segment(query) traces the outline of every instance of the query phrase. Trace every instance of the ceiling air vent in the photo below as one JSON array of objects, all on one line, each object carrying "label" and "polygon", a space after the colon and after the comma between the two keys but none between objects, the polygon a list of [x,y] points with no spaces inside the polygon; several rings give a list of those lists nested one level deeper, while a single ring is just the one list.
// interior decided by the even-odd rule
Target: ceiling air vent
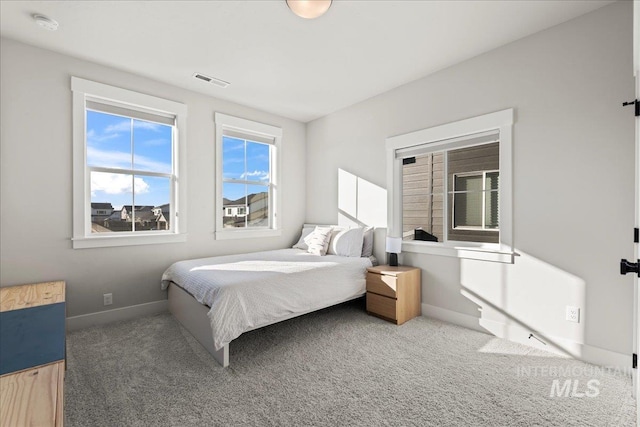
[{"label": "ceiling air vent", "polygon": [[209,83],[213,84],[222,88],[225,88],[230,85],[230,82],[204,75],[199,73],[196,73],[192,76],[195,78],[203,81]]}]

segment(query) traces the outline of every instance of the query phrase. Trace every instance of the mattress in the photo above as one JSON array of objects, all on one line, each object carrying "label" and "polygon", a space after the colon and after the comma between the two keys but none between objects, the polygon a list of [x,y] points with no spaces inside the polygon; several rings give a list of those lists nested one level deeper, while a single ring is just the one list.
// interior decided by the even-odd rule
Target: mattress
[{"label": "mattress", "polygon": [[215,348],[218,350],[246,331],[270,324],[287,317],[324,308],[363,295],[366,290],[365,280],[367,268],[374,264],[376,260],[369,258],[345,257],[333,255],[316,256],[299,249],[284,249],[271,251],[187,260],[174,263],[162,275],[162,288],[166,289],[171,281],[193,296],[197,301],[210,307],[208,314],[210,320]]}]

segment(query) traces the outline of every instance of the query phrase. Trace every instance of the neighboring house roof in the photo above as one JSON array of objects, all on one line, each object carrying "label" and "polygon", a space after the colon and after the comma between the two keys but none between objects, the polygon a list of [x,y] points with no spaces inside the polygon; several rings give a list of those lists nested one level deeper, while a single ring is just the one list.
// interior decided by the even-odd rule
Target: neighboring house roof
[{"label": "neighboring house roof", "polygon": [[248,203],[249,204],[253,203],[258,200],[263,199],[268,197],[268,192],[261,192],[259,193],[255,193],[248,195],[245,202],[245,196],[235,200],[230,200],[223,197],[223,206],[225,207],[240,206],[244,206]]},{"label": "neighboring house roof", "polygon": [[[149,221],[154,221],[167,222],[163,214],[157,215],[151,210],[144,209],[142,210],[136,210],[135,214],[135,218],[136,222]],[[131,221],[131,217],[129,215],[127,220],[122,220],[122,211],[118,210],[113,212],[110,216],[104,216],[110,221]],[[127,209],[127,206],[124,206],[123,209]],[[147,206],[143,207],[147,209]]]},{"label": "neighboring house roof", "polygon": [[110,220],[116,221],[120,221],[121,219],[121,211],[115,211],[107,218]]},{"label": "neighboring house roof", "polygon": [[137,221],[154,221],[156,220],[156,216],[152,211],[146,210],[139,210],[141,211],[136,211],[135,216]]},{"label": "neighboring house roof", "polygon": [[[135,205],[135,208],[136,212],[145,211],[152,211],[154,207],[155,206],[145,205]],[[132,205],[125,205],[122,207],[128,211],[126,212],[131,212],[132,210]]]},{"label": "neighboring house roof", "polygon": [[110,203],[91,203],[91,208],[94,209],[108,209],[112,210],[113,208],[112,204]]},{"label": "neighboring house roof", "polygon": [[258,193],[252,194],[248,196],[248,201],[250,204],[262,199],[264,199],[268,197],[268,193],[266,192],[262,192]]},{"label": "neighboring house roof", "polygon": [[102,221],[110,217],[111,214],[97,214],[95,215],[91,215],[91,220],[94,221]]},{"label": "neighboring house roof", "polygon": [[163,205],[156,207],[156,209],[160,209],[164,217],[168,219],[170,216],[171,209],[170,208],[170,204],[163,204]]}]

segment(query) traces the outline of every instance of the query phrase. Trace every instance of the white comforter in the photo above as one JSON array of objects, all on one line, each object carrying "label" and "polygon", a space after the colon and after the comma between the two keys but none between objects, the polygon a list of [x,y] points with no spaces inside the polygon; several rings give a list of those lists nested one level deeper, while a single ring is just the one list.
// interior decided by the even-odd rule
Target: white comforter
[{"label": "white comforter", "polygon": [[162,288],[167,289],[169,282],[174,282],[194,296],[197,301],[210,307],[209,314],[215,348],[219,349],[246,331],[273,323],[286,317],[327,307],[364,294],[366,270],[373,262],[368,258],[345,257],[332,255],[322,256],[312,255],[298,249],[284,249],[272,251],[198,259],[176,262],[166,270],[162,277]]}]

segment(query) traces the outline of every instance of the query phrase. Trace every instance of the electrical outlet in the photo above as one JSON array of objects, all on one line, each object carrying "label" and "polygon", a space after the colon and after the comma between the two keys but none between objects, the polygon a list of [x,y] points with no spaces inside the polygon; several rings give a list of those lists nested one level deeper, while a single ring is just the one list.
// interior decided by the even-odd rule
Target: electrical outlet
[{"label": "electrical outlet", "polygon": [[580,321],[580,308],[572,306],[566,306],[566,320],[572,322],[579,323]]},{"label": "electrical outlet", "polygon": [[112,293],[108,293],[103,295],[104,306],[111,305],[113,304],[113,297]]}]

